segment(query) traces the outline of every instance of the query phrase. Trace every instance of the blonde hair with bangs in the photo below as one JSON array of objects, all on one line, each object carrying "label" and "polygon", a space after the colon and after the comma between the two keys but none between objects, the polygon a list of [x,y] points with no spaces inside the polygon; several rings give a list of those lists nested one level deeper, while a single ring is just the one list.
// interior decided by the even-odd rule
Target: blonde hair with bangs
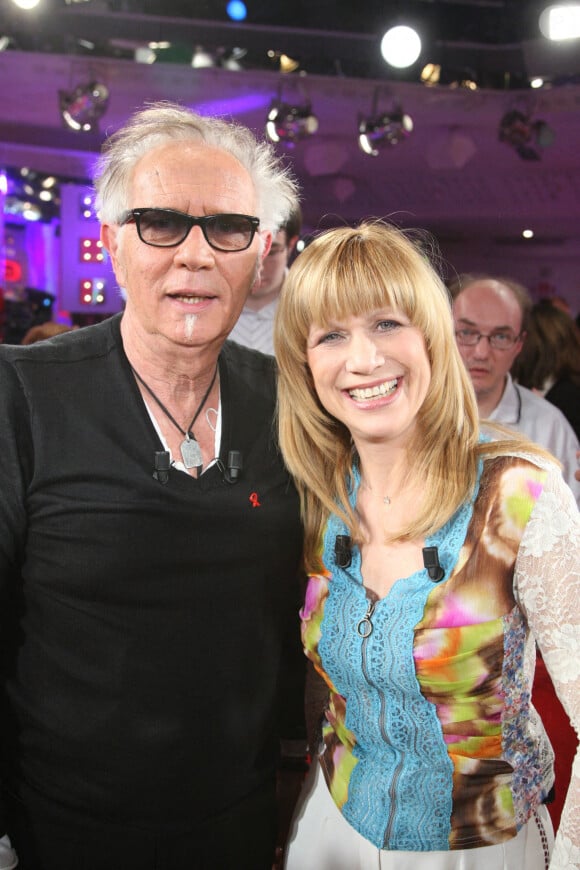
[{"label": "blonde hair with bangs", "polygon": [[479,431],[478,411],[472,385],[456,346],[449,295],[430,260],[435,251],[434,242],[420,244],[407,233],[382,221],[371,221],[352,228],[333,229],[318,236],[294,262],[285,281],[276,316],[274,339],[279,371],[278,422],[280,443],[284,458],[300,492],[306,538],[305,555],[307,570],[320,570],[320,539],[330,512],[338,513],[346,522],[354,541],[361,542],[360,526],[348,497],[355,455],[349,430],[320,404],[306,359],[307,338],[312,324],[323,327],[330,321],[389,307],[402,312],[423,334],[431,367],[431,386],[418,415],[418,427],[409,447],[409,479],[421,482],[424,498],[412,523],[400,531],[396,540],[409,540],[432,533],[443,525],[472,492],[476,481]]}]

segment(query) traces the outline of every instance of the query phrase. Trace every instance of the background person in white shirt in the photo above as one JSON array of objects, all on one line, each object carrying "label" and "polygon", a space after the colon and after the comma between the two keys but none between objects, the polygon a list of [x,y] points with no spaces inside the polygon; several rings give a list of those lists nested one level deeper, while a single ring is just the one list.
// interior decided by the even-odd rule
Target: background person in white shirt
[{"label": "background person in white shirt", "polygon": [[269,253],[263,261],[260,280],[250,293],[239,318],[229,338],[245,346],[273,355],[273,324],[280,293],[286,274],[289,261],[299,237],[302,223],[302,215],[300,209],[293,212],[287,221],[274,236]]},{"label": "background person in white shirt", "polygon": [[545,399],[522,386],[514,383],[509,373],[514,361],[522,349],[526,334],[527,321],[532,303],[526,288],[508,278],[495,278],[490,276],[460,275],[450,287],[458,348],[472,380],[476,395],[480,417],[512,427],[546,448],[562,463],[564,477],[580,505],[580,484],[576,477],[578,440],[571,426],[561,411]]}]

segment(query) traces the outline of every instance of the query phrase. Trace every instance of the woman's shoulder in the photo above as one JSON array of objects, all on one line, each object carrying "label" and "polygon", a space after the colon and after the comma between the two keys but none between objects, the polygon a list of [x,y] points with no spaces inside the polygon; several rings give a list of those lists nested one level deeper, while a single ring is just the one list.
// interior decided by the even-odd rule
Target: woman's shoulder
[{"label": "woman's shoulder", "polygon": [[534,507],[538,501],[552,504],[552,509],[567,508],[569,502],[577,510],[574,497],[563,477],[561,467],[557,460],[544,451],[527,450],[523,448],[513,450],[483,458],[483,469],[481,479],[480,494],[484,499],[502,503],[505,512],[509,514],[521,513],[529,518]]},{"label": "woman's shoulder", "polygon": [[501,453],[483,456],[484,468],[495,468],[501,471],[517,467],[523,468],[536,469],[546,472],[558,471],[560,466],[557,460],[549,455],[546,451],[542,451],[528,450],[523,444],[521,448],[511,449]]},{"label": "woman's shoulder", "polygon": [[523,445],[521,449],[514,449],[482,457],[483,461],[481,480],[481,488],[488,493],[492,490],[505,501],[517,497],[525,496],[533,501],[537,500],[546,482],[553,477],[562,477],[561,470],[558,462],[546,453],[528,450]]}]

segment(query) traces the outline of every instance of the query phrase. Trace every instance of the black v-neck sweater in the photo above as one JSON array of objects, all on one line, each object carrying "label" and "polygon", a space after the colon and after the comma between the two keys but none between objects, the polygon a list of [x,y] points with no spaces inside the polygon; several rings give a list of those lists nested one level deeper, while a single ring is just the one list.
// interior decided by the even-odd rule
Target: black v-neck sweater
[{"label": "black v-neck sweater", "polygon": [[223,424],[220,455],[225,464],[229,449],[242,451],[243,469],[238,484],[227,483],[216,465],[198,480],[172,468],[166,485],[153,478],[155,452],[162,448],[123,351],[119,317],[27,348],[0,346],[0,584],[2,615],[3,692],[0,725],[4,780],[15,793],[36,794],[82,817],[101,818],[163,830],[185,829],[242,799],[272,776],[276,761],[279,696],[288,648],[298,644],[298,569],[301,547],[298,499],[276,449],[273,425],[275,370],[274,359],[227,342],[219,360]]}]

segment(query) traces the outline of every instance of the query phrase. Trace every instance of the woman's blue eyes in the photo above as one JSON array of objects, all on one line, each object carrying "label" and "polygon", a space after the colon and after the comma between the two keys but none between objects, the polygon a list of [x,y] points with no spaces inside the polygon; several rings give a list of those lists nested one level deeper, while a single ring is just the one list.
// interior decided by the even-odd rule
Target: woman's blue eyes
[{"label": "woman's blue eyes", "polygon": [[[374,328],[377,332],[384,333],[392,331],[401,325],[398,321],[388,319],[379,321],[375,324]],[[323,335],[319,340],[318,343],[329,343],[337,340],[343,337],[344,334],[339,331],[333,331]]]},{"label": "woman's blue eyes", "polygon": [[320,338],[318,343],[326,343],[336,339],[340,337],[340,333],[334,332],[333,333],[329,333],[324,335]]}]

